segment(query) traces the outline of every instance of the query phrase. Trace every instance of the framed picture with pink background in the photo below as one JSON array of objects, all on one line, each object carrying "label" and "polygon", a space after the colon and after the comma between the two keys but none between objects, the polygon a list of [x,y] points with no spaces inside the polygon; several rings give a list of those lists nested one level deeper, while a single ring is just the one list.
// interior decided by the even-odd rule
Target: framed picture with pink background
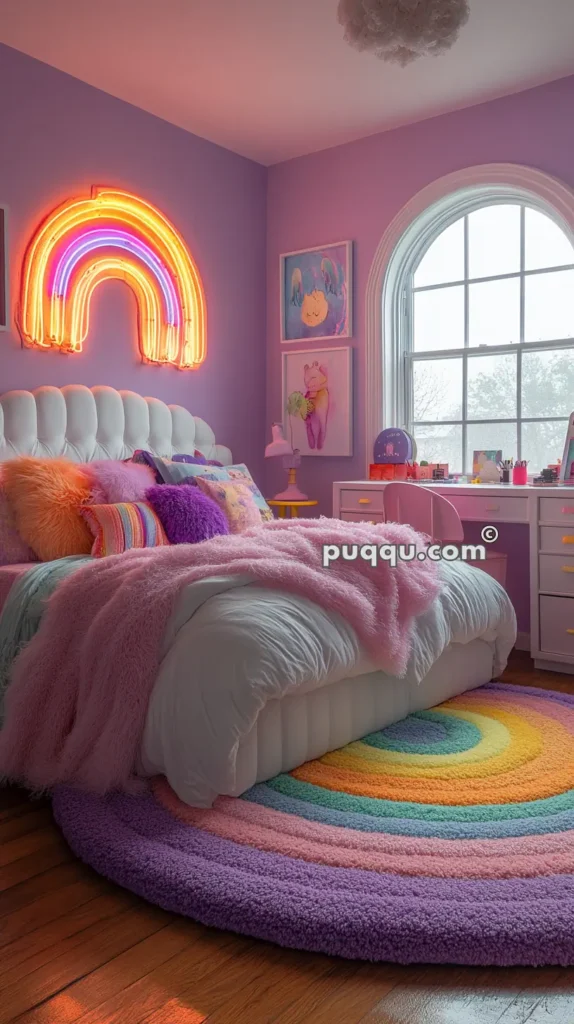
[{"label": "framed picture with pink background", "polygon": [[281,254],[280,259],[281,310],[281,341],[285,343],[301,341],[332,340],[352,337],[352,241],[346,241],[291,253]]},{"label": "framed picture with pink background", "polygon": [[283,419],[286,437],[294,449],[299,449],[302,456],[349,456],[353,454],[352,379],[352,349],[348,347],[336,347],[284,352],[282,369]]}]

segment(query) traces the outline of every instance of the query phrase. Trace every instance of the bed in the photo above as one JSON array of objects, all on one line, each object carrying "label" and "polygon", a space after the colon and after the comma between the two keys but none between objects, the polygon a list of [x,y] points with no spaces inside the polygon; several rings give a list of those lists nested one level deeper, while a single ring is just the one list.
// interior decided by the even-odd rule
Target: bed
[{"label": "bed", "polygon": [[[164,773],[178,796],[192,806],[209,806],[218,794],[238,796],[253,785],[425,708],[487,682],[502,671],[517,634],[514,611],[506,593],[490,576],[461,563],[442,563],[440,569],[444,585],[441,595],[416,623],[407,674],[399,679],[373,669],[350,626],[341,618],[300,597],[259,587],[246,577],[219,577],[185,588],[166,629],[159,672],[151,696],[136,767],[145,777]],[[126,459],[139,447],[165,456],[199,450],[206,456],[231,465],[231,450],[218,444],[209,425],[183,408],[107,387],[70,386],[8,393],[0,398],[0,461],[24,454],[87,461],[105,458]],[[18,568],[4,567],[0,570],[0,594],[8,594]]]}]

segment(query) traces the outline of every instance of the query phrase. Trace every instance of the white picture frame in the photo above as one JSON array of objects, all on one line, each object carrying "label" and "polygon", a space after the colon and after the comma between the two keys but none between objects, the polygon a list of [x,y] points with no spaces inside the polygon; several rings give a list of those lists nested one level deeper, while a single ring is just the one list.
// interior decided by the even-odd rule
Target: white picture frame
[{"label": "white picture frame", "polygon": [[[280,338],[282,343],[291,344],[299,342],[334,341],[353,337],[353,241],[347,240],[281,254],[279,258],[280,262]],[[317,327],[302,319],[317,316]]]},{"label": "white picture frame", "polygon": [[[317,457],[344,457],[353,455],[353,411],[352,348],[347,345],[330,348],[299,349],[282,352],[282,408],[280,420],[285,426],[285,435],[294,449],[298,449],[302,456]],[[296,396],[293,402],[301,404],[301,411],[292,415],[288,411],[289,396]]]}]

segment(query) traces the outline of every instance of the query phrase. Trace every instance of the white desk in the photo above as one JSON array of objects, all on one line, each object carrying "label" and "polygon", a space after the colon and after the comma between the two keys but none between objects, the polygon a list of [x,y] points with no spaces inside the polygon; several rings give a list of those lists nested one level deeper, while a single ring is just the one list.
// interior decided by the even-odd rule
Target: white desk
[{"label": "white desk", "polygon": [[[549,487],[515,486],[510,484],[482,485],[432,483],[416,485],[430,488],[447,497],[455,507],[463,521],[490,524],[528,524],[530,555],[530,650],[537,668],[574,673],[574,487]],[[333,487],[333,516],[350,521],[384,521],[384,497],[385,481],[336,481]]]}]

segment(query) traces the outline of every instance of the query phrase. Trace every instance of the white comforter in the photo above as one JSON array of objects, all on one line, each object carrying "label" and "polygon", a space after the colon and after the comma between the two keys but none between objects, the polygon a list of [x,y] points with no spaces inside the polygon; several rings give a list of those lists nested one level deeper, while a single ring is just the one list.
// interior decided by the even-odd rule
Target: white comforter
[{"label": "white comforter", "polygon": [[[165,634],[161,669],[150,702],[140,756],[140,770],[147,775],[164,774],[180,798],[195,806],[210,806],[217,795],[234,792],[236,756],[241,739],[247,735],[268,700],[308,691],[374,671],[352,628],[339,615],[328,613],[308,600],[255,585],[248,578],[222,577],[191,585],[183,593]],[[445,588],[428,611],[415,622],[412,651],[405,679],[396,681],[397,686],[420,683],[449,644],[464,644],[481,637],[493,645],[493,676],[502,671],[516,637],[515,612],[505,591],[487,574],[461,563],[438,563]]]}]

